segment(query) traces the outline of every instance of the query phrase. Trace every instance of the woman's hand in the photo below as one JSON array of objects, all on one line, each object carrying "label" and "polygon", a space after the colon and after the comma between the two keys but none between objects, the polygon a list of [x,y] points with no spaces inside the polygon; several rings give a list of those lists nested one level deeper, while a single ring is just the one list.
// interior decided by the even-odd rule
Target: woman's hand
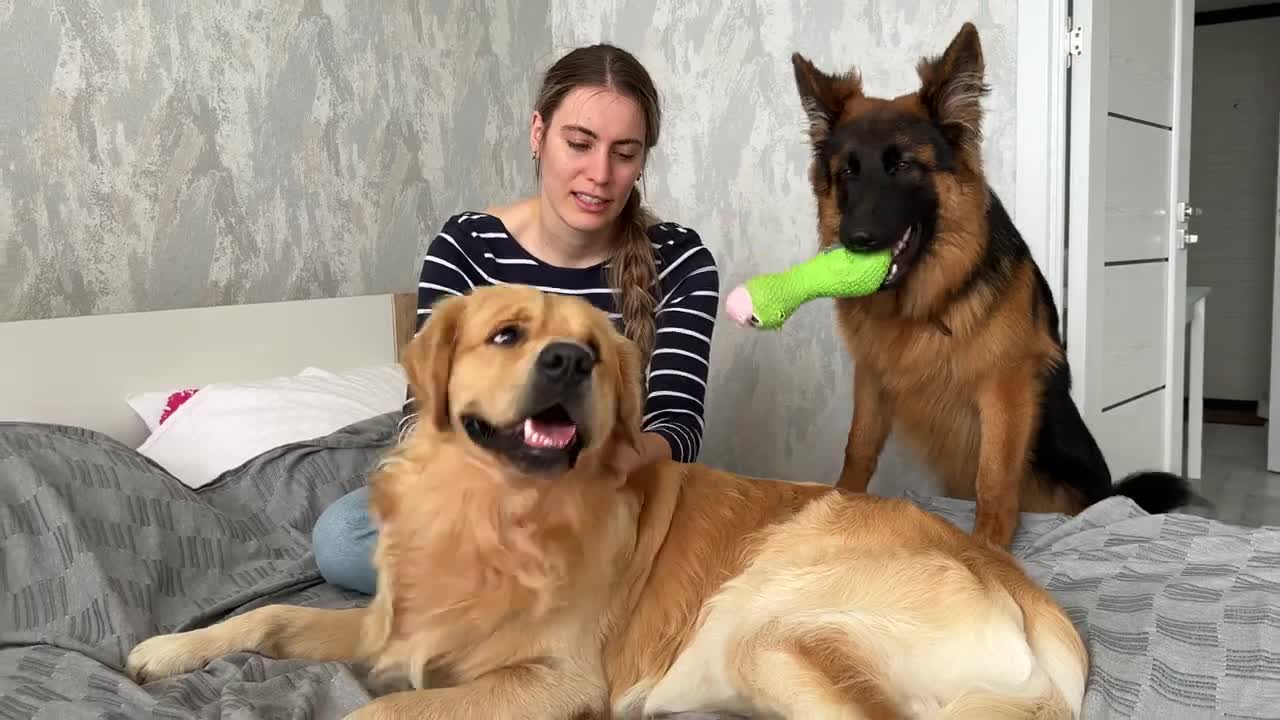
[{"label": "woman's hand", "polygon": [[626,443],[619,443],[615,450],[610,464],[622,474],[626,475],[654,463],[671,459],[671,449],[667,440],[657,433],[645,432],[640,435],[641,441],[640,446],[636,447]]}]

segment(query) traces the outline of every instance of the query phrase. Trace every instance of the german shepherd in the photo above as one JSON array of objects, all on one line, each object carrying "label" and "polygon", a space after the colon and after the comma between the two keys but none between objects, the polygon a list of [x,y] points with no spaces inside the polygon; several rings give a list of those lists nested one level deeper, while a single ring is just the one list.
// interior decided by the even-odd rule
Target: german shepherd
[{"label": "german shepherd", "polygon": [[1020,511],[1075,513],[1111,495],[1127,495],[1150,513],[1166,512],[1187,503],[1193,495],[1183,478],[1166,473],[1142,471],[1113,486],[1108,465],[1070,396],[1071,376],[1059,330],[1059,317],[1051,292],[1021,235],[986,180],[981,157],[981,99],[988,91],[979,36],[974,24],[966,23],[941,56],[922,59],[916,68],[921,82],[917,92],[890,99],[865,96],[857,69],[838,75],[824,73],[799,53],[792,55],[796,84],[808,119],[812,154],[809,176],[817,202],[820,246],[865,251],[892,248],[895,259],[881,291],[869,297],[836,301],[837,327],[855,363],[854,410],[838,487],[864,493],[892,426],[896,426],[941,477],[948,495],[977,500],[974,534],[1006,547],[1012,539]]}]

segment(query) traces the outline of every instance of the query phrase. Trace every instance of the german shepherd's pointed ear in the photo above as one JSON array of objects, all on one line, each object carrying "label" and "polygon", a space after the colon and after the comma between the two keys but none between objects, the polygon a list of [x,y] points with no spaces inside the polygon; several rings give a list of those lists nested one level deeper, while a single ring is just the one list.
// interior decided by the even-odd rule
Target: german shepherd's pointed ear
[{"label": "german shepherd's pointed ear", "polygon": [[921,83],[918,97],[932,120],[943,132],[954,147],[961,151],[970,167],[976,167],[981,157],[981,99],[990,89],[984,82],[985,64],[978,31],[971,22],[966,22],[941,56],[921,59],[917,67]]},{"label": "german shepherd's pointed ear", "polygon": [[464,298],[449,296],[435,303],[430,316],[420,331],[406,346],[401,359],[409,386],[417,405],[419,422],[427,422],[436,432],[446,432],[450,426],[448,391],[455,341],[465,307]]},{"label": "german shepherd's pointed ear", "polygon": [[829,137],[833,128],[838,121],[848,101],[862,95],[861,77],[855,69],[840,75],[834,75],[818,70],[812,62],[799,53],[792,53],[792,61],[797,88],[805,111],[809,120],[809,133],[815,150],[821,147]]}]

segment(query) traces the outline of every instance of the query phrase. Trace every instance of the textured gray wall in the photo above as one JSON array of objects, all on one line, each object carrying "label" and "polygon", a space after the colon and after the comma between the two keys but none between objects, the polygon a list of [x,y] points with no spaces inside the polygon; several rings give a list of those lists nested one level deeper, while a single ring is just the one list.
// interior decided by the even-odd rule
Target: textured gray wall
[{"label": "textured gray wall", "polygon": [[[987,122],[987,163],[995,186],[1013,206],[1016,0],[885,0],[865,3],[751,2],[698,5],[667,0],[553,0],[506,2],[248,1],[242,3],[127,3],[104,0],[0,0],[0,308],[0,320],[382,292],[412,286],[421,247],[449,213],[532,190],[525,132],[537,77],[553,57],[574,45],[609,40],[635,51],[654,75],[665,100],[663,139],[644,183],[661,215],[696,228],[719,258],[725,291],[754,272],[779,269],[813,251],[815,207],[806,180],[805,127],[787,58],[798,49],[827,69],[859,63],[868,93],[895,94],[916,88],[915,63],[921,54],[939,52],[967,19],[981,30],[993,89]],[[738,329],[722,318],[716,338],[704,460],[733,470],[830,482],[837,475],[851,409],[851,368],[832,330],[829,304],[817,302],[777,333],[759,334]],[[929,487],[930,479],[892,442],[872,488],[884,492]]]},{"label": "textured gray wall", "polygon": [[445,2],[345,0],[284,0],[124,2],[120,0],[0,0],[0,321],[385,292],[414,286],[420,251],[448,213],[533,188],[525,134],[534,86],[550,47],[548,0]]},{"label": "textured gray wall", "polygon": [[[558,53],[576,44],[608,40],[634,51],[654,76],[666,105],[662,139],[646,179],[650,201],[661,216],[695,227],[720,260],[723,294],[752,273],[778,270],[814,252],[816,217],[807,175],[806,125],[796,93],[789,56],[800,50],[827,71],[859,64],[867,93],[893,95],[916,89],[915,64],[920,55],[941,52],[966,19],[974,21],[981,34],[993,91],[987,105],[987,163],[995,188],[1013,211],[1015,118],[1016,0],[882,0],[878,2],[804,2],[800,0],[694,4],[675,0],[552,0],[553,49]],[[744,472],[826,482],[837,478],[852,407],[851,367],[834,334],[829,302],[803,307],[782,331],[763,334],[736,328],[722,313],[715,342],[703,460]],[[933,480],[892,441],[871,488],[881,492],[931,488]]]}]

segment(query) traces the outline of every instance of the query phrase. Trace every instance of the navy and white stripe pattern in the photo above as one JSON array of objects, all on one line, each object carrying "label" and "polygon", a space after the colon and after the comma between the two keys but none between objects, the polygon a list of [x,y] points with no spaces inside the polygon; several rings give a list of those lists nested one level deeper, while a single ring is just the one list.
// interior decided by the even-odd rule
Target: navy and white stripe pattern
[{"label": "navy and white stripe pattern", "polygon": [[[714,258],[695,231],[674,223],[659,223],[648,228],[659,275],[660,302],[657,309],[655,346],[648,372],[648,393],[644,410],[643,430],[659,434],[669,442],[674,460],[693,463],[700,451],[704,432],[704,410],[711,345],[719,298],[719,274]],[[550,293],[579,296],[606,313],[622,329],[615,294],[607,284],[607,264],[584,269],[552,267],[536,259],[517,243],[499,218],[485,213],[463,212],[450,218],[429,245],[421,270],[418,292],[418,329],[429,319],[432,305],[444,295],[462,295],[479,286],[509,284],[528,285]],[[411,395],[405,405],[405,415],[411,422],[417,407]]]}]

